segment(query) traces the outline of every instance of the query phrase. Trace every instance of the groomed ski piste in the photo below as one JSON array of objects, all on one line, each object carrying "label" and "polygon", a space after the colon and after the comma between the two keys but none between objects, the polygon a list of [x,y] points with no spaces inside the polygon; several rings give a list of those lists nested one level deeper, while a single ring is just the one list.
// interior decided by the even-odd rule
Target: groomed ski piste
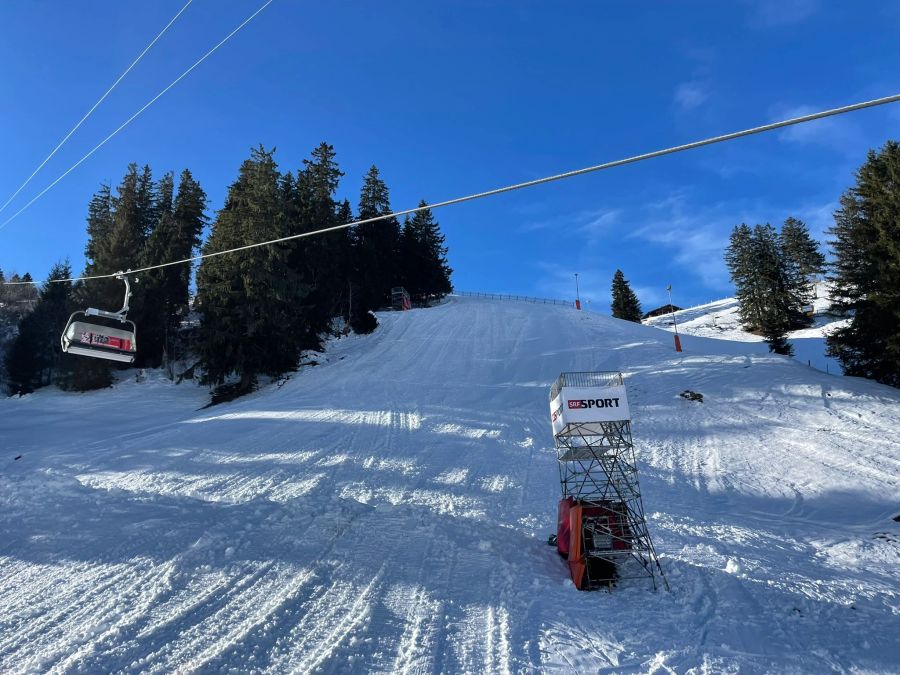
[{"label": "groomed ski piste", "polygon": [[[765,345],[683,336],[685,352],[675,354],[670,333],[569,308],[453,297],[440,307],[382,314],[375,334],[331,341],[320,364],[231,403],[204,409],[206,388],[172,384],[156,374],[136,383],[133,373],[110,390],[78,395],[51,390],[0,401],[0,672],[382,672],[386,673],[653,672],[897,672],[900,668],[900,448],[900,391],[856,378],[830,376],[791,359],[766,353]],[[561,371],[621,370],[626,377],[648,524],[672,590],[652,592],[645,583],[621,583],[611,592],[577,592],[547,536],[554,531],[559,480],[549,422],[548,387]],[[686,388],[704,394],[702,404],[678,397]]]},{"label": "groomed ski piste", "polygon": [[[746,331],[741,325],[737,298],[725,298],[675,312],[674,317],[670,314],[653,317],[644,320],[644,324],[661,328],[674,332],[676,323],[680,333],[725,340],[744,342],[763,342],[763,337]],[[812,302],[813,313],[813,325],[808,328],[788,332],[787,338],[794,350],[794,359],[828,373],[840,375],[842,370],[838,361],[826,354],[825,337],[840,327],[847,325],[849,319],[833,313],[831,309],[830,288],[829,282],[818,281],[815,285],[815,296]]]}]

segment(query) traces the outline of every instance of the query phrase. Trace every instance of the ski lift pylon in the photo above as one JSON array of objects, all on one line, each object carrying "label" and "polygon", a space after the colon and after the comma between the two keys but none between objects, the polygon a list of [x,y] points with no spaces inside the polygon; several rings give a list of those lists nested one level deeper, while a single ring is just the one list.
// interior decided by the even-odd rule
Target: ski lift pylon
[{"label": "ski lift pylon", "polygon": [[[62,351],[66,353],[127,363],[133,363],[137,351],[135,323],[127,318],[131,291],[128,273],[119,271],[114,277],[125,283],[125,299],[122,307],[117,313],[94,308],[76,311],[71,315],[61,336]],[[117,321],[122,324],[121,328],[113,327],[87,321],[75,320],[79,315],[85,317],[98,317]]]}]

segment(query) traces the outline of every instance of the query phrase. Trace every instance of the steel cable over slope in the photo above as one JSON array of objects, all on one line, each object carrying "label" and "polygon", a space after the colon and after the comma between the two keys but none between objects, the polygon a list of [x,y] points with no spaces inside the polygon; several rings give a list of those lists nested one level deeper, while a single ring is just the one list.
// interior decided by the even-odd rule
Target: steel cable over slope
[{"label": "steel cable over slope", "polygon": [[0,225],[0,230],[4,227],[27,209],[81,164],[89,158],[128,125],[202,63],[274,1],[268,0],[237,27],[167,86],[118,127],[55,180],[46,187],[15,213]]},{"label": "steel cable over slope", "polygon": [[142,59],[156,43],[168,30],[194,0],[188,0],[184,6],[180,9],[168,23],[132,62],[126,69],[63,138],[47,156],[34,170],[31,174],[7,200],[0,208],[1,213],[9,204],[30,182],[37,174],[91,115],[117,86]]},{"label": "steel cable over slope", "polygon": [[[854,111],[900,101],[900,93],[889,96],[831,109],[709,138],[587,167],[451,199],[432,204],[394,212],[370,218],[353,221],[344,224],[270,240],[154,265],[128,270],[130,275],[171,266],[184,264],[215,257],[318,235],[428,210],[432,210],[573,177],[701,147]],[[55,279],[46,283],[60,283],[110,278],[116,277],[118,273]],[[7,285],[43,283],[42,282],[6,282]]]}]

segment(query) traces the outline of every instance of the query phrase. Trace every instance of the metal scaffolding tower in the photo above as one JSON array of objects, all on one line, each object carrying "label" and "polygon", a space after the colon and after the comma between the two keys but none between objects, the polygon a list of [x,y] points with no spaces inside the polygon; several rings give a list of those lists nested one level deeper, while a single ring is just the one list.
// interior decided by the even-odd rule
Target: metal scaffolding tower
[{"label": "metal scaffolding tower", "polygon": [[567,556],[573,578],[578,588],[608,587],[618,580],[649,577],[655,590],[660,582],[669,589],[647,528],[638,477],[626,392],[621,372],[578,372],[561,374],[550,391],[551,419],[557,453],[562,496],[560,504],[557,543],[560,553]]}]

